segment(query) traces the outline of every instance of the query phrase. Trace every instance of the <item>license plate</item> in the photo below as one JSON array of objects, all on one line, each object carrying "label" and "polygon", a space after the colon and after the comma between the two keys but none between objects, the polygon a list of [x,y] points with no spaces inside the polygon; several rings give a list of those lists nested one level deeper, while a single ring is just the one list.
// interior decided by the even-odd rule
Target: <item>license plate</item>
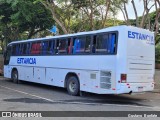
[{"label": "license plate", "polygon": [[143,87],[138,87],[138,91],[143,91]]}]

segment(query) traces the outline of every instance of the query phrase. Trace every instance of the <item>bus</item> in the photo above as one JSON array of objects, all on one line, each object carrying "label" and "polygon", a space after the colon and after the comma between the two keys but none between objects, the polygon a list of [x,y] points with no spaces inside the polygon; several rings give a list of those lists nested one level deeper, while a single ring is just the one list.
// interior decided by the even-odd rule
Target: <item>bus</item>
[{"label": "bus", "polygon": [[4,77],[11,78],[17,84],[20,80],[66,88],[70,95],[79,95],[80,91],[101,94],[114,94],[137,93],[143,93],[147,91],[151,91],[154,89],[155,55],[155,51],[154,34],[148,30],[143,29],[131,26],[121,25],[123,26],[117,26],[86,32],[82,32],[71,34],[55,36],[47,38],[39,38],[26,40],[16,41],[12,42],[8,44],[7,49],[4,55]]}]

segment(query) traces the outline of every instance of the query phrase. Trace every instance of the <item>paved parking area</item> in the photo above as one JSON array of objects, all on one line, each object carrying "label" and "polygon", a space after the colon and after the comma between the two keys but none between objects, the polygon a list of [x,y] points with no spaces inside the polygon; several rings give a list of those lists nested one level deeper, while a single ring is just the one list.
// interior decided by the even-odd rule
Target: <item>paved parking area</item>
[{"label": "paved parking area", "polygon": [[45,110],[54,110],[67,111],[71,110],[76,111],[83,110],[87,111],[92,110],[109,110],[107,111],[114,110],[137,110],[137,108],[142,108],[139,110],[160,110],[160,105],[159,101],[160,99],[160,95],[159,93],[149,92],[144,94],[130,95],[99,95],[95,94],[85,93],[84,96],[72,96],[68,95],[65,89],[49,86],[32,83],[28,82],[24,82],[21,84],[15,84],[10,80],[6,80],[2,79],[4,80],[0,80],[0,109],[8,111],[9,110]]},{"label": "paved parking area", "polygon": [[160,91],[160,70],[157,69],[155,72],[155,89]]},{"label": "paved parking area", "polygon": [[[84,93],[83,96],[72,96],[68,95],[66,89],[50,86],[33,83],[27,82],[23,82],[20,84],[16,84],[12,82],[12,81],[8,79],[0,78],[0,111],[160,111],[160,99],[159,84],[160,75],[160,71],[156,71],[156,80],[155,80],[158,84],[155,86],[156,90],[152,92],[148,92],[143,94],[131,95],[100,95],[88,93]],[[17,117],[16,120],[18,120]]]}]

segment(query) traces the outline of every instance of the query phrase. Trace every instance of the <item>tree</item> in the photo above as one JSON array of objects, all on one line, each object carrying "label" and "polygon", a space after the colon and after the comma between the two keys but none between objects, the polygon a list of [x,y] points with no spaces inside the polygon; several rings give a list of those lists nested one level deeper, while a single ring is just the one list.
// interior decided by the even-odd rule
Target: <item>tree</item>
[{"label": "tree", "polygon": [[[156,14],[155,21],[152,28],[155,28],[155,36],[157,36],[157,33],[160,33],[160,29],[159,31],[160,25],[159,27],[160,19],[160,1],[159,0],[155,0],[155,4]],[[158,4],[158,5],[157,6],[157,4]],[[159,34],[159,36],[160,36],[160,35]],[[160,40],[159,39],[159,41],[160,41]]]},{"label": "tree", "polygon": [[79,10],[80,13],[81,11],[82,15],[82,19],[85,18],[87,19],[88,23],[90,26],[89,25],[89,30],[93,30],[98,26],[94,26],[97,24],[98,21],[99,28],[101,28],[105,27],[105,23],[109,14],[110,8],[111,0],[72,0],[72,1],[75,6],[75,8]]},{"label": "tree", "polygon": [[37,33],[44,30],[51,28],[54,22],[51,16],[51,12],[46,9],[44,9],[43,5],[42,5],[39,3],[33,4],[34,0],[24,1],[26,0],[13,0],[7,3],[11,4],[11,6],[13,11],[16,11],[16,13],[11,15],[12,21],[12,22],[16,24],[22,32],[24,31],[28,31],[28,39],[30,38]]},{"label": "tree", "polygon": [[127,9],[126,6],[127,3],[128,5],[129,0],[113,0],[112,3],[112,5],[117,7],[123,14],[123,15],[126,25],[130,25],[130,22]]},{"label": "tree", "polygon": [[[135,2],[134,0],[116,0],[111,4],[113,4],[122,11],[123,15],[127,25],[132,25],[142,28],[149,29],[150,31],[154,31],[155,35],[155,39],[160,38],[158,37],[157,36],[157,35],[159,31],[159,27],[160,19],[159,21],[160,15],[160,1],[158,0],[145,0],[141,1],[143,2],[143,9],[144,7],[143,13],[141,17],[138,17],[137,11],[136,7]],[[125,6],[125,4],[129,3],[130,1],[132,4],[135,15],[135,20],[131,20],[128,18],[128,14],[127,10]],[[154,18],[153,16],[152,17],[151,19],[151,17],[149,13],[151,9],[152,8],[154,7],[155,5],[155,10],[156,10]],[[153,18],[154,19],[154,23],[153,20]],[[157,44],[157,39],[156,42]],[[150,20],[152,19],[152,21]]]},{"label": "tree", "polygon": [[[105,27],[105,24],[110,10],[110,6],[111,0],[57,0],[56,2],[52,0],[38,0],[36,1],[40,1],[45,7],[51,11],[53,19],[54,19],[58,27],[62,30],[63,34],[71,33],[76,31],[93,30],[97,28],[101,28]],[[77,30],[75,30],[71,28],[75,28]],[[76,25],[78,26],[80,27],[76,27]]]},{"label": "tree", "polygon": [[[50,11],[52,14],[53,19],[58,25],[62,30],[64,33],[65,34],[69,33],[68,32],[68,31],[63,22],[59,19],[57,14],[59,13],[57,11],[59,7],[57,6],[53,0],[37,0],[37,2],[41,2],[41,4],[45,6],[46,9],[50,10]],[[36,3],[35,1],[34,3]]]},{"label": "tree", "polygon": [[136,26],[139,27],[139,20],[136,8],[134,0],[131,0],[131,2],[133,6],[134,11],[136,20]]},{"label": "tree", "polygon": [[44,6],[39,3],[33,4],[33,1],[35,0],[27,0],[29,1],[21,0],[1,0],[0,5],[0,28],[1,32],[0,33],[1,40],[5,41],[7,43],[15,40],[22,39],[28,39],[32,37],[37,33],[44,30],[49,29],[51,28],[54,23],[50,11],[49,11],[43,7]]}]

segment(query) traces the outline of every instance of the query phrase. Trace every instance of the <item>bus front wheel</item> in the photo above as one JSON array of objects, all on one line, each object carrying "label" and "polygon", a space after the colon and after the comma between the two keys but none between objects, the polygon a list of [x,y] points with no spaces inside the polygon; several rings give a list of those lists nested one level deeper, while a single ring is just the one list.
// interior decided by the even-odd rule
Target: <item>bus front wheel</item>
[{"label": "bus front wheel", "polygon": [[75,96],[79,94],[79,88],[80,90],[79,83],[78,79],[74,76],[71,77],[69,77],[67,81],[67,90],[69,94]]},{"label": "bus front wheel", "polygon": [[14,83],[18,83],[18,72],[19,71],[16,70],[12,71],[12,77],[11,77]]}]

